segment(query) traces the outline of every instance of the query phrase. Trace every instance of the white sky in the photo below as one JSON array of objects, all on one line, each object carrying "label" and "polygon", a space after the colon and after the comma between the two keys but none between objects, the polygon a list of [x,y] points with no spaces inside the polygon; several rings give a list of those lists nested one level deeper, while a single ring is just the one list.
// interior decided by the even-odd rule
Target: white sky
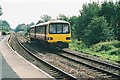
[{"label": "white sky", "polygon": [[[89,3],[90,1],[93,2],[93,1],[98,2],[98,0],[0,0],[0,5],[2,6],[2,10],[3,14],[4,15],[0,16],[0,19],[8,21],[11,26],[11,28],[15,28],[18,24],[22,24],[23,23],[28,24],[32,22],[36,22],[35,23],[39,20],[41,16],[47,14],[45,15],[49,15],[53,18],[55,18],[60,14],[65,14],[67,16],[71,16],[76,15],[76,16],[80,14],[79,12],[82,8],[83,3]],[[99,0],[99,2],[105,1],[103,0]]]}]

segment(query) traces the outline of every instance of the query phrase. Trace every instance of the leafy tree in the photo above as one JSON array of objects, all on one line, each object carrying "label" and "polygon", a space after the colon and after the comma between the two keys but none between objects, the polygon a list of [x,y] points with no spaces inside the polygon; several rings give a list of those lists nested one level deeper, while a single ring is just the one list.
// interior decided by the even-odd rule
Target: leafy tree
[{"label": "leafy tree", "polygon": [[9,23],[7,21],[3,21],[3,29],[5,32],[10,30],[11,29]]},{"label": "leafy tree", "polygon": [[8,22],[4,20],[5,21],[0,20],[0,30],[4,32],[7,32],[11,29],[9,23]]},{"label": "leafy tree", "polygon": [[93,3],[85,4],[84,3],[83,8],[80,12],[80,15],[82,16],[78,16],[78,17],[75,29],[76,31],[77,38],[82,40],[84,37],[85,32],[84,31],[88,26],[88,24],[90,24],[92,18],[96,16],[98,16],[99,8],[99,4],[98,4],[94,2]]},{"label": "leafy tree", "polygon": [[0,17],[3,13],[2,12],[2,7],[0,5]]},{"label": "leafy tree", "polygon": [[36,24],[42,23],[45,22],[52,20],[52,17],[47,15],[44,15],[39,18],[41,18]]},{"label": "leafy tree", "polygon": [[113,34],[111,29],[110,31],[110,27],[108,27],[108,24],[104,17],[95,17],[93,18],[92,18],[91,22],[85,30],[85,33],[84,42],[88,44],[89,45],[95,44],[101,41],[111,40],[113,38],[112,35]]},{"label": "leafy tree", "polygon": [[120,40],[120,1],[116,3],[117,7],[116,12],[116,18],[115,16],[116,21],[114,22],[116,22],[116,26],[114,28],[114,33],[118,40]]},{"label": "leafy tree", "polygon": [[72,36],[74,38],[76,38],[76,31],[75,26],[76,28],[76,22],[78,21],[78,17],[77,16],[73,16],[69,18],[68,17],[68,21],[69,21],[71,26]]},{"label": "leafy tree", "polygon": [[1,25],[3,24],[1,19],[0,21],[0,31],[1,31],[3,26]]},{"label": "leafy tree", "polygon": [[24,31],[22,32],[27,32],[27,26],[23,23],[24,24],[20,24],[15,28],[15,32]]},{"label": "leafy tree", "polygon": [[104,16],[109,24],[110,26],[112,23],[114,19],[115,21],[116,11],[116,5],[112,2],[104,2],[101,6],[101,8],[99,12],[99,16]]},{"label": "leafy tree", "polygon": [[63,20],[68,21],[68,17],[63,14],[59,14],[58,18],[56,19],[60,20]]},{"label": "leafy tree", "polygon": [[41,19],[41,21],[44,22],[50,21],[52,19],[51,16],[45,15],[41,16],[42,21]]},{"label": "leafy tree", "polygon": [[24,24],[20,24],[15,28],[15,32],[19,32],[25,35],[28,35],[29,33],[30,27],[36,24],[34,22],[30,22],[32,23],[25,25],[27,24],[22,23]]},{"label": "leafy tree", "polygon": [[[117,24],[118,26],[118,20],[119,22],[118,18],[119,20],[118,16],[120,15],[119,11],[120,13],[119,7],[120,5],[116,3],[114,3],[111,1],[109,2],[104,2],[101,6],[101,8],[99,12],[99,16],[104,16],[107,21],[109,24],[109,26],[111,26],[115,35],[116,38],[120,37],[118,35],[118,29],[119,31]],[[117,4],[117,5],[116,6],[116,4]]]}]

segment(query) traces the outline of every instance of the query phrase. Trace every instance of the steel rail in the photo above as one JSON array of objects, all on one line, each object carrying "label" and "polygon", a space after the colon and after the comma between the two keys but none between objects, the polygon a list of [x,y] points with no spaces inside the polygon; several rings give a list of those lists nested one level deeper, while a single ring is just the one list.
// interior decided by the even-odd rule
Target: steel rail
[{"label": "steel rail", "polygon": [[118,66],[117,66],[103,62],[97,61],[99,60],[91,59],[91,58],[80,55],[75,54],[70,52],[68,52],[64,50],[61,50],[64,52],[74,56],[80,58],[88,60],[94,62],[99,63],[103,65],[105,65],[112,68],[115,68],[120,71],[120,67]]},{"label": "steel rail", "polygon": [[25,47],[21,44],[17,37],[16,38],[16,39],[20,46],[28,53],[32,56],[39,61],[44,65],[51,70],[52,68],[52,72],[53,71],[57,74],[59,75],[53,77],[57,78],[55,79],[61,79],[59,80],[63,79],[72,80],[77,80],[77,78],[73,76],[72,75],[65,72],[60,69],[49,63],[44,60],[43,60],[36,55],[30,51]]},{"label": "steel rail", "polygon": [[[96,67],[87,63],[78,61],[74,59],[72,59],[63,55],[56,53],[58,55],[67,59],[71,61],[73,61],[77,63],[82,64],[88,67],[90,67],[94,69],[104,73],[108,75],[111,75],[111,77],[116,78],[120,78],[120,75],[115,73],[113,73],[102,68]],[[120,67],[111,65],[112,64],[109,64],[95,60],[89,58],[84,56],[75,54],[71,52],[68,52],[64,50],[62,50],[62,52],[67,53],[76,57],[80,58],[94,62],[98,64],[98,63],[103,65],[106,66],[110,67],[115,68],[118,70],[120,69]]]},{"label": "steel rail", "polygon": [[116,78],[120,78],[120,75],[115,73],[113,73],[104,69],[100,68],[90,64],[80,61],[76,60],[72,58],[70,58],[67,56],[57,53],[57,55],[61,56],[62,57],[67,59],[76,63],[82,64],[86,66],[94,69],[107,74],[107,75],[111,75],[111,77]]}]

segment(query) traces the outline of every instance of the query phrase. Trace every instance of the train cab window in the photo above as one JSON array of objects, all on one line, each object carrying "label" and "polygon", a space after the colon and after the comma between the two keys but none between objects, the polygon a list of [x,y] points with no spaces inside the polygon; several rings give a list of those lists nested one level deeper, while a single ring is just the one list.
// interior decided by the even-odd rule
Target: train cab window
[{"label": "train cab window", "polygon": [[50,25],[50,33],[56,33],[56,26],[54,25]]},{"label": "train cab window", "polygon": [[62,26],[63,25],[59,24],[57,26],[57,33],[62,33]]},{"label": "train cab window", "polygon": [[69,26],[68,25],[64,25],[63,28],[63,33],[69,33]]},{"label": "train cab window", "polygon": [[57,23],[52,23],[51,25],[50,23],[49,32],[51,34],[56,34],[54,33],[61,34],[68,34],[70,32],[69,25],[70,24]]}]

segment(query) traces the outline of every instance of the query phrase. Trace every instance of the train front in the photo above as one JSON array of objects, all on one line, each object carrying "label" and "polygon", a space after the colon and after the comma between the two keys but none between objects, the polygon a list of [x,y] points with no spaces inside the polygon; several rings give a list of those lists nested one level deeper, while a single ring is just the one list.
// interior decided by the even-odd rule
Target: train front
[{"label": "train front", "polygon": [[49,24],[48,33],[48,37],[47,35],[48,39],[48,43],[50,43],[60,48],[68,48],[69,46],[69,42],[71,42],[71,33],[70,24],[67,22],[53,22],[55,23],[51,23]]}]

